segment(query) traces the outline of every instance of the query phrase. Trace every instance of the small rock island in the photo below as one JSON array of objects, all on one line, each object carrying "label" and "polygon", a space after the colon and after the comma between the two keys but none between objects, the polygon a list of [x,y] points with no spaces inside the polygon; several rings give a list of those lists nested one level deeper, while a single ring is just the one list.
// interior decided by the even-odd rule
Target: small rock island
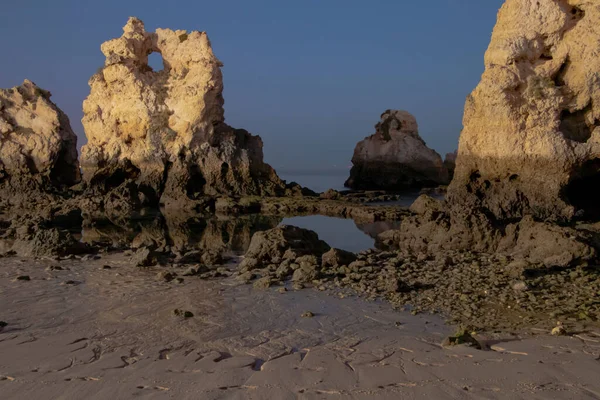
[{"label": "small rock island", "polygon": [[448,183],[448,172],[440,155],[428,147],[419,135],[417,122],[414,116],[405,111],[397,110],[387,110],[381,116],[381,120],[375,127],[376,133],[366,138],[357,144],[352,159],[353,166],[345,186],[353,189],[370,190],[396,190],[436,186]]}]

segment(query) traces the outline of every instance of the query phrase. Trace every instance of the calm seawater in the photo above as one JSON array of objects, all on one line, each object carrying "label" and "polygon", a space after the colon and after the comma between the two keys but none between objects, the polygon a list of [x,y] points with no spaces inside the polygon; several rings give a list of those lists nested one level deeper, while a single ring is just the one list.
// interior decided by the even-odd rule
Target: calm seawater
[{"label": "calm seawater", "polygon": [[288,182],[295,182],[316,192],[323,192],[329,189],[341,190],[345,190],[344,183],[349,176],[349,170],[347,171],[331,172],[319,174],[317,173],[294,173],[278,172],[279,176]]},{"label": "calm seawater", "polygon": [[317,233],[320,239],[326,242],[332,247],[354,252],[359,252],[374,247],[374,239],[367,233],[362,231],[355,223],[352,219],[345,219],[317,215],[313,216],[304,216],[288,218],[284,218],[281,225],[291,225],[311,230]]},{"label": "calm seawater", "polygon": [[[357,225],[353,220],[316,215],[317,216],[303,216],[284,219],[281,224],[292,225],[315,231],[319,237],[331,246],[353,252],[358,252],[374,247],[374,237],[378,234],[389,229],[397,228],[398,222],[385,222]],[[294,173],[278,172],[281,178],[288,182],[295,182],[316,192],[323,192],[329,189],[342,190],[348,190],[343,185],[349,175],[349,171],[345,171],[322,173]],[[375,203],[372,205],[390,205],[409,206],[419,195],[419,191],[410,191],[398,201],[382,203]]]}]

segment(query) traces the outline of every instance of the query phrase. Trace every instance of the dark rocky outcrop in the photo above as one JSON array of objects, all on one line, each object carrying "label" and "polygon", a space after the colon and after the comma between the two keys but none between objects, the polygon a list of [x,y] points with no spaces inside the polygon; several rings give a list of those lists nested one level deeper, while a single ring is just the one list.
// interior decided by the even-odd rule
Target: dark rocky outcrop
[{"label": "dark rocky outcrop", "polygon": [[319,238],[315,232],[294,226],[284,225],[265,231],[254,233],[250,245],[245,255],[246,259],[254,259],[260,264],[274,260],[290,258],[295,259],[298,257],[308,255],[314,255],[319,257],[329,250],[330,246]]},{"label": "dark rocky outcrop", "polygon": [[52,227],[42,227],[38,225],[33,224],[21,226],[17,231],[16,239],[11,250],[16,254],[22,257],[42,257],[57,256],[62,257],[74,254],[83,254],[91,251],[91,248],[75,239],[69,231]]},{"label": "dark rocky outcrop", "polygon": [[443,208],[443,204],[424,195],[410,208],[418,214],[403,219],[399,228],[379,234],[377,245],[381,247],[398,247],[423,252],[434,253],[445,250],[466,250],[505,254],[516,259],[521,259],[551,267],[568,267],[595,259],[597,252],[592,244],[592,233],[536,220],[531,216],[500,226],[496,220],[481,213],[464,210]]}]

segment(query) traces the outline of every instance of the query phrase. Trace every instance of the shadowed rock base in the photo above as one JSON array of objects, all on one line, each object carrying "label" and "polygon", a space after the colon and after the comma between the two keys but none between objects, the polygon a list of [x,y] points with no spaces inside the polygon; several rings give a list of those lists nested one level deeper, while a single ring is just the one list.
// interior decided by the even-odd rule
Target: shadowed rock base
[{"label": "shadowed rock base", "polygon": [[439,169],[433,168],[427,164],[414,168],[400,163],[369,161],[364,162],[355,162],[350,172],[350,176],[344,184],[347,187],[360,190],[376,190],[383,189],[392,191],[426,187],[434,187],[446,182],[442,180],[431,178],[439,173]]},{"label": "shadowed rock base", "polygon": [[594,233],[535,220],[532,216],[526,216],[520,220],[509,222],[502,222],[487,214],[480,209],[465,209],[454,206],[446,209],[444,204],[423,194],[411,208],[417,215],[402,219],[400,228],[383,233],[378,236],[378,246],[395,247],[434,254],[443,250],[466,250],[504,254],[545,267],[567,267],[594,260],[598,253],[593,246]]},{"label": "shadowed rock base", "polygon": [[600,158],[576,164],[567,169],[553,158],[531,157],[484,158],[460,155],[460,166],[456,170],[454,179],[448,189],[447,199],[450,204],[467,209],[480,209],[499,220],[515,220],[530,214],[540,220],[568,221],[575,217],[582,219],[600,219]]}]

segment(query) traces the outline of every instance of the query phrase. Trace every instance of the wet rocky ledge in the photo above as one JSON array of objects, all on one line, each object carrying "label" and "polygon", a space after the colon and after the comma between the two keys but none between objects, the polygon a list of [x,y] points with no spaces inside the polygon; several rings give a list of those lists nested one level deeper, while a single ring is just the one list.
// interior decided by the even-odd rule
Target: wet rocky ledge
[{"label": "wet rocky ledge", "polygon": [[[175,285],[190,279],[212,280],[229,279],[253,286],[253,290],[281,292],[312,290],[323,291],[340,298],[358,296],[368,301],[386,301],[398,310],[419,314],[439,314],[450,324],[488,333],[549,333],[560,324],[560,334],[577,334],[597,327],[600,314],[600,268],[593,258],[575,259],[563,266],[546,264],[518,254],[499,251],[490,252],[459,249],[415,250],[388,239],[402,224],[420,216],[415,211],[422,198],[411,209],[395,206],[357,204],[342,200],[285,198],[281,199],[228,200],[227,214],[176,214],[150,210],[114,219],[94,219],[78,210],[50,215],[25,214],[6,219],[2,224],[1,257],[46,260],[47,268],[59,268],[63,260],[93,261],[118,253],[127,259],[132,270],[140,268],[160,280]],[[376,240],[377,247],[356,252],[333,248],[311,230],[281,224],[285,216],[328,214],[322,210],[334,210],[329,215],[353,217],[356,227]],[[580,223],[575,227],[576,231],[600,232],[597,225]],[[262,213],[248,214],[248,204],[260,204]]]}]

